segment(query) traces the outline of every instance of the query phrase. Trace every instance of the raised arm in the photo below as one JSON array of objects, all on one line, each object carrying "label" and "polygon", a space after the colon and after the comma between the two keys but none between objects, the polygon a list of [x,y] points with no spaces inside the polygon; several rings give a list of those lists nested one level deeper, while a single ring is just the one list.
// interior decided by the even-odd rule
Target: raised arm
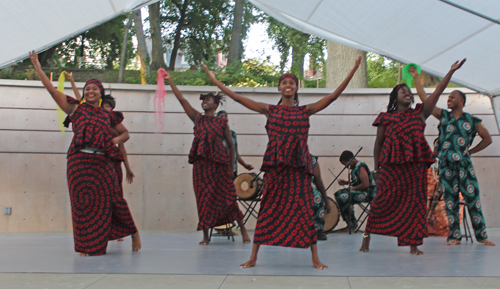
[{"label": "raised arm", "polygon": [[362,59],[362,56],[359,56],[350,72],[345,79],[332,94],[326,96],[319,100],[318,102],[307,105],[307,111],[308,115],[312,115],[324,109],[330,105],[334,101],[338,98],[345,89],[352,78],[359,67],[360,63]]},{"label": "raised arm", "polygon": [[72,86],[72,89],[74,93],[75,97],[77,100],[81,100],[82,97],[79,91],[76,86],[76,84],[70,73],[65,72],[65,79],[70,81]]},{"label": "raised arm", "polygon": [[473,148],[469,150],[469,154],[474,154],[484,149],[492,143],[492,139],[491,136],[487,130],[482,124],[483,123],[478,123],[475,128],[479,136],[480,136],[482,140]]},{"label": "raised arm", "polygon": [[444,90],[447,86],[454,72],[460,68],[466,60],[465,58],[461,61],[456,61],[451,67],[449,71],[437,86],[433,93],[425,100],[423,104],[422,116],[425,120],[432,114],[438,100],[440,96]]},{"label": "raised arm", "polygon": [[[419,76],[417,70],[414,66],[411,66],[408,71],[413,76],[417,93],[422,103],[425,103],[428,97],[419,78]],[[435,107],[432,112],[432,115],[438,119],[440,119],[442,109],[437,107]]]},{"label": "raised arm", "polygon": [[174,94],[182,106],[189,118],[195,123],[197,119],[200,114],[198,111],[193,108],[189,102],[185,99],[183,95],[179,90],[171,78],[169,73],[167,71],[167,73],[164,78],[166,79],[171,87]]},{"label": "raised arm", "polygon": [[41,68],[38,58],[37,54],[34,50],[29,52],[29,56],[32,63],[38,75],[42,82],[45,87],[57,104],[66,114],[71,115],[73,114],[77,107],[77,104],[70,104],[67,100],[66,95],[56,89],[52,84]]},{"label": "raised arm", "polygon": [[209,70],[207,66],[201,61],[202,66],[212,82],[225,94],[232,99],[249,109],[265,115],[267,116],[269,113],[269,105],[264,103],[254,101],[241,95],[237,94],[225,86],[219,81],[216,78],[213,72]]}]

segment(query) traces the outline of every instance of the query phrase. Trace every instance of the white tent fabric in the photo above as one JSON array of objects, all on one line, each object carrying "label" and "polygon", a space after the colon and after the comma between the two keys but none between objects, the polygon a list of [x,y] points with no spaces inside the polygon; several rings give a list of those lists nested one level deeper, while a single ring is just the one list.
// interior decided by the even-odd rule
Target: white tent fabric
[{"label": "white tent fabric", "polygon": [[2,44],[0,48],[0,68],[28,57],[28,51],[35,50],[39,52],[101,24],[119,15],[158,1],[159,0],[87,0],[83,1],[67,0],[1,0],[0,5],[0,40]]},{"label": "white tent fabric", "polygon": [[249,0],[255,5],[268,14],[282,22],[299,30],[339,43],[366,51],[381,54],[404,63],[412,62],[421,65],[423,70],[437,76],[445,75],[454,61],[467,57],[467,63],[454,74],[453,81],[466,87],[491,96],[500,95],[500,50],[500,1],[490,0],[422,0],[418,1],[382,0]]}]

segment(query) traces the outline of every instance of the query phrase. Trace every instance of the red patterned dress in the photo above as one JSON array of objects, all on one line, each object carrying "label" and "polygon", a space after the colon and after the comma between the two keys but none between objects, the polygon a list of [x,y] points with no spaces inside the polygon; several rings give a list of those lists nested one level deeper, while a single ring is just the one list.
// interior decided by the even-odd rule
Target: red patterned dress
[{"label": "red patterned dress", "polygon": [[366,229],[370,233],[379,234],[398,237],[398,246],[414,246],[423,244],[423,238],[427,237],[427,229],[426,218],[427,206],[426,202],[427,196],[427,169],[434,161],[431,150],[424,136],[424,132],[426,124],[421,115],[423,104],[417,104],[416,108],[400,112],[394,112],[380,113],[372,125],[377,126],[381,125],[385,126],[384,140],[379,159],[380,165],[376,196],[372,202]]},{"label": "red patterned dress", "polygon": [[[70,118],[73,125],[74,136],[67,157],[67,176],[70,195],[73,224],[75,251],[95,255],[101,255],[106,253],[108,241],[128,236],[137,232],[135,225],[127,204],[123,197],[116,170],[115,162],[124,160],[117,146],[112,143],[114,134],[111,128],[120,123],[122,119],[116,119],[113,114],[99,107],[93,107],[87,104],[80,104]],[[80,152],[85,148],[93,148],[98,149],[105,154],[95,154]],[[76,99],[68,97],[68,102],[78,104]]]},{"label": "red patterned dress", "polygon": [[313,193],[311,183],[313,172],[312,158],[309,152],[307,143],[309,126],[309,118],[306,106],[293,107],[269,105],[269,115],[266,128],[269,139],[261,170],[265,172],[262,198],[254,238],[254,244],[307,248],[312,244],[316,244],[317,239],[313,213]]},{"label": "red patterned dress", "polygon": [[193,164],[193,183],[197,205],[199,220],[197,230],[209,229],[215,226],[226,224],[242,218],[243,216],[236,201],[236,192],[232,177],[229,153],[223,142],[224,138],[224,132],[227,126],[227,120],[222,118],[200,115],[196,121],[194,129],[194,139],[189,155],[189,163]]}]

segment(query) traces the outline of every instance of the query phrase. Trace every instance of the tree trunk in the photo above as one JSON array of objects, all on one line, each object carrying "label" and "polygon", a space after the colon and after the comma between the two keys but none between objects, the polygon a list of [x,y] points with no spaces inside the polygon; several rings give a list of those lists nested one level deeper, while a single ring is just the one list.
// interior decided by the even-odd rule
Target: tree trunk
[{"label": "tree trunk", "polygon": [[177,55],[180,45],[180,39],[182,30],[184,29],[186,13],[187,10],[188,0],[184,0],[182,7],[178,7],[178,8],[180,12],[180,18],[178,23],[176,29],[174,40],[174,44],[172,50],[168,68],[168,70],[175,70],[175,64]]},{"label": "tree trunk", "polygon": [[160,21],[160,6],[159,1],[148,6],[149,8],[149,17],[151,30],[152,44],[152,60],[151,67],[154,71],[160,68],[166,68],[166,66],[163,55],[163,44],[161,32]]},{"label": "tree trunk", "polygon": [[347,88],[367,88],[368,86],[367,68],[366,57],[366,52],[336,43],[327,41],[327,48],[328,56],[327,61],[326,88],[334,88],[338,87],[349,73],[354,65],[355,61],[359,55],[362,55],[362,60],[360,66],[348,85]]},{"label": "tree trunk", "polygon": [[307,52],[304,43],[306,43],[311,35],[297,31],[297,33],[301,33],[298,35],[298,39],[296,44],[292,44],[292,63],[291,72],[296,75],[299,79],[303,79],[304,73],[304,59]]},{"label": "tree trunk", "polygon": [[118,83],[122,83],[123,81],[123,77],[125,66],[126,59],[125,61],[126,53],[128,36],[128,32],[131,26],[133,18],[131,14],[125,27],[125,29],[123,39],[121,55],[120,60]]},{"label": "tree trunk", "polygon": [[149,55],[147,49],[145,37],[143,29],[142,17],[140,8],[132,12],[132,16],[134,20],[135,31],[138,43],[138,51],[139,57],[141,64],[141,84],[146,84],[145,74],[148,78],[149,82],[151,82],[150,66],[150,62]]},{"label": "tree trunk", "polygon": [[241,42],[242,26],[244,6],[245,4],[245,0],[235,0],[234,12],[233,25],[229,50],[228,61],[228,66],[234,66],[240,64],[241,54],[241,46],[242,48]]}]

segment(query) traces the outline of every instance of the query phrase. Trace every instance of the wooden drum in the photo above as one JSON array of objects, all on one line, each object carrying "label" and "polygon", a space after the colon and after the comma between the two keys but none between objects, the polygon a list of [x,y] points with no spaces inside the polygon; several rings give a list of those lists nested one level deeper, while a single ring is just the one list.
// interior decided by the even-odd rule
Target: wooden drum
[{"label": "wooden drum", "polygon": [[242,173],[236,178],[234,182],[236,189],[236,195],[244,200],[250,200],[254,199],[258,197],[262,194],[262,185],[263,181],[257,174],[253,173]]},{"label": "wooden drum", "polygon": [[324,232],[328,232],[333,230],[337,225],[340,219],[340,212],[339,208],[337,204],[331,197],[327,197],[326,202],[328,202],[330,206],[331,210],[327,215],[325,209],[325,218],[324,216],[325,221],[324,228]]}]

